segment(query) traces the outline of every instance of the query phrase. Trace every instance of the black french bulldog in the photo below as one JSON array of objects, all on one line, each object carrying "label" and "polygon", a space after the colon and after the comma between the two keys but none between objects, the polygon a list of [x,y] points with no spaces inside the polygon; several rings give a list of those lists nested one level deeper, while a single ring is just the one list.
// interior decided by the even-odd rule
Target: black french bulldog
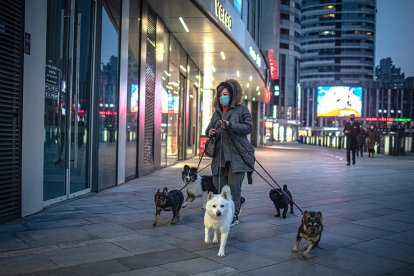
[{"label": "black french bulldog", "polygon": [[302,238],[306,239],[309,243],[305,246],[305,250],[302,254],[303,258],[307,258],[310,250],[318,246],[319,242],[320,242],[321,236],[323,229],[322,218],[322,214],[319,210],[318,212],[312,211],[305,211],[303,214],[302,222],[298,230],[296,241],[292,249],[293,253],[298,251],[299,244]]},{"label": "black french bulldog", "polygon": [[293,208],[293,201],[292,196],[290,192],[287,188],[287,185],[283,185],[283,192],[280,188],[272,189],[269,193],[270,198],[273,202],[276,209],[277,213],[274,217],[280,217],[280,209],[284,209],[283,212],[282,217],[286,219],[286,214],[289,206],[290,204],[290,213],[294,215]]},{"label": "black french bulldog", "polygon": [[161,211],[168,211],[172,210],[173,214],[173,218],[172,219],[171,224],[176,224],[177,220],[180,216],[180,210],[184,200],[184,196],[180,190],[171,190],[169,193],[167,187],[165,187],[161,193],[159,188],[154,197],[156,209],[156,213],[154,222],[153,227],[157,225],[158,221]]}]

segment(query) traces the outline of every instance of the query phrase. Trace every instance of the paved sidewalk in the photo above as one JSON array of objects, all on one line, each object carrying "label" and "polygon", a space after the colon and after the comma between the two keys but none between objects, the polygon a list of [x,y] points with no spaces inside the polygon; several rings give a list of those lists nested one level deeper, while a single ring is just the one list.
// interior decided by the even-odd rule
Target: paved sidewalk
[{"label": "paved sidewalk", "polygon": [[[156,172],[152,174],[102,192],[53,206],[38,214],[0,226],[0,275],[26,274],[33,275],[250,275],[414,275],[414,158],[377,156],[373,159],[359,158],[355,166],[345,166],[345,151],[298,144],[282,144],[257,150],[257,158],[280,184],[287,184],[296,203],[304,210],[320,210],[323,214],[324,230],[319,248],[312,250],[309,259],[303,259],[300,253],[291,252],[301,217],[300,211],[295,208],[295,215],[288,214],[287,219],[274,218],[275,210],[268,194],[270,187],[254,173],[254,185],[243,184],[243,194],[248,201],[240,217],[240,224],[232,228],[226,250],[226,257],[217,258],[218,245],[204,245],[203,215],[201,199],[196,200],[189,209],[183,209],[179,224],[170,226],[171,212],[161,212],[160,227],[152,227],[155,211],[153,196],[158,187],[182,188],[181,171],[184,164],[198,164],[196,158]],[[208,164],[206,159],[201,166]]]}]

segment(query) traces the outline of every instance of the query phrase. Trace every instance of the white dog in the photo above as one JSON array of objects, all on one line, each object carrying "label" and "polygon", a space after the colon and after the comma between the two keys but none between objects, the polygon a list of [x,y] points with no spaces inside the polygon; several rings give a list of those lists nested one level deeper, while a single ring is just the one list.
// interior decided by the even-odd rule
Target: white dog
[{"label": "white dog", "polygon": [[206,209],[204,218],[205,234],[205,243],[210,243],[210,229],[212,229],[214,233],[212,243],[218,243],[218,234],[220,231],[220,248],[217,256],[221,257],[225,255],[225,248],[230,229],[230,227],[235,211],[234,203],[231,196],[231,192],[230,187],[227,185],[223,187],[221,194],[213,194],[211,191],[208,195],[208,200],[206,205]]}]

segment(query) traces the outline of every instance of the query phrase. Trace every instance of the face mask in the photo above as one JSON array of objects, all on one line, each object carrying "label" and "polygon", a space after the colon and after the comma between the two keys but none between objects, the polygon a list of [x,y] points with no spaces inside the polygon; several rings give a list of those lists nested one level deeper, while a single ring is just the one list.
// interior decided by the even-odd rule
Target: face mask
[{"label": "face mask", "polygon": [[220,96],[219,101],[220,99],[220,104],[224,106],[228,105],[230,101],[230,97],[227,95],[222,95],[224,96]]},{"label": "face mask", "polygon": [[369,128],[374,129],[374,127],[372,126]]}]

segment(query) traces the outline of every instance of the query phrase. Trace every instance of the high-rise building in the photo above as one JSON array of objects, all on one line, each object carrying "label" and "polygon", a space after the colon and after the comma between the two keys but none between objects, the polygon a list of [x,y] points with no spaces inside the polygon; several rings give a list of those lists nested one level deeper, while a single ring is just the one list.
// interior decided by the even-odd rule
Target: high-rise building
[{"label": "high-rise building", "polygon": [[[302,31],[301,51],[302,57],[300,69],[302,94],[301,101],[301,126],[318,128],[335,125],[340,126],[341,118],[352,113],[363,116],[363,99],[364,89],[369,86],[373,79],[374,75],[375,36],[376,14],[376,0],[338,0],[334,1],[320,0],[303,0],[302,5],[302,15],[301,19]],[[319,112],[319,108],[322,103],[320,96],[327,96],[325,100],[329,98],[334,101],[329,104],[332,109],[338,106],[338,110],[329,112]],[[355,103],[345,99],[339,99],[338,93],[348,94],[349,97],[359,98],[358,111],[354,111]],[[334,89],[327,92],[332,87],[339,87],[339,90]],[[340,107],[340,101],[344,101],[344,106]]]},{"label": "high-rise building", "polygon": [[298,108],[297,108],[299,88],[300,45],[301,33],[301,5],[299,0],[281,0],[280,13],[280,32],[279,55],[279,101],[278,106],[280,107],[277,113],[278,117],[278,130],[276,134],[277,140],[290,142],[295,139],[297,131],[297,122]]},{"label": "high-rise building", "polygon": [[375,78],[377,81],[382,83],[384,87],[388,88],[392,88],[396,89],[404,87],[405,75],[404,73],[401,73],[401,68],[397,68],[393,63],[392,59],[390,57],[382,59],[381,58],[379,66],[375,66]]}]

